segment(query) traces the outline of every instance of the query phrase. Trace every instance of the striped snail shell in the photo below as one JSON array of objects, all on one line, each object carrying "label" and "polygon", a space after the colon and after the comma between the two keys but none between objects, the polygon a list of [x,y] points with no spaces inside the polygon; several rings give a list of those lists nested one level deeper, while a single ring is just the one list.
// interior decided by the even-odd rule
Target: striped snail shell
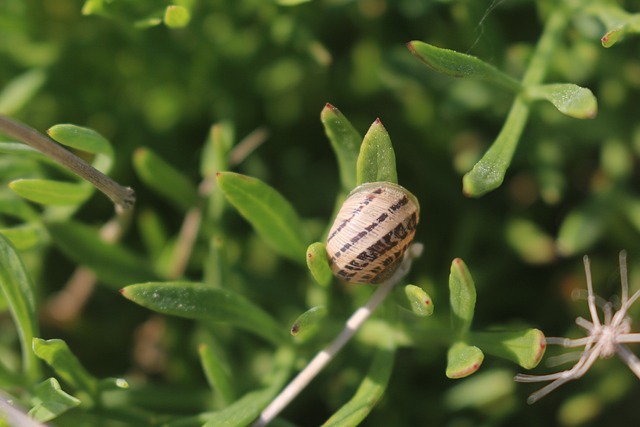
[{"label": "striped snail shell", "polygon": [[355,188],[348,196],[337,215],[326,242],[327,253],[333,274],[349,283],[380,283],[389,278],[399,266],[405,252],[413,239],[419,219],[419,203],[414,195],[399,185],[387,182],[374,182],[363,184]]}]

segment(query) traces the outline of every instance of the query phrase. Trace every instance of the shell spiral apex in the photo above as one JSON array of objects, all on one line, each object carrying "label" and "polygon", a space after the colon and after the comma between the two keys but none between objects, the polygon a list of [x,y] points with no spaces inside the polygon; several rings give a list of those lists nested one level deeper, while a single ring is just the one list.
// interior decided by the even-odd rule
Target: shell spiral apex
[{"label": "shell spiral apex", "polygon": [[329,233],[326,243],[327,254],[332,271],[335,276],[350,283],[380,283],[389,278],[401,263],[403,255],[414,238],[416,227],[419,221],[419,203],[414,195],[399,185],[387,182],[370,182],[356,187],[348,196],[338,213]]}]

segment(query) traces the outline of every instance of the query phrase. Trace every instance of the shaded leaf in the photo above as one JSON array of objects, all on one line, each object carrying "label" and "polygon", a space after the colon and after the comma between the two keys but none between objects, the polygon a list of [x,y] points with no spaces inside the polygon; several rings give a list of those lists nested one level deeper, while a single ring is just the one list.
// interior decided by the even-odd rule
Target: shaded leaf
[{"label": "shaded leaf", "polygon": [[242,296],[229,291],[215,288],[200,283],[180,282],[150,282],[127,286],[120,291],[126,298],[142,306],[160,313],[193,319],[198,319],[229,323],[253,332],[277,344],[287,339],[284,331],[271,316]]},{"label": "shaded leaf", "polygon": [[228,170],[228,158],[230,150],[233,146],[235,137],[233,127],[229,122],[215,123],[210,129],[208,137],[204,147],[201,159],[200,169],[202,177],[214,177],[217,172]]},{"label": "shaded leaf", "polygon": [[289,348],[282,348],[276,355],[276,365],[273,369],[269,379],[268,386],[262,389],[248,393],[226,408],[220,411],[206,414],[207,421],[203,427],[224,427],[245,426],[258,417],[262,409],[276,396],[287,380],[294,361],[294,354]]},{"label": "shaded leaf", "polygon": [[446,376],[449,378],[456,379],[463,378],[472,374],[479,369],[484,359],[484,356],[481,350],[477,347],[468,345],[461,342],[459,342],[452,345],[449,349],[447,355],[447,361]]},{"label": "shaded leaf", "polygon": [[508,221],[506,225],[506,236],[509,243],[517,252],[524,261],[534,264],[540,264],[547,263],[555,259],[555,243],[552,237],[539,227],[533,222],[528,220],[517,218],[513,218]]},{"label": "shaded leaf", "polygon": [[45,205],[73,206],[81,204],[91,196],[94,190],[94,187],[85,183],[75,183],[58,181],[41,179],[21,179],[10,182],[9,186],[15,193],[28,200]]},{"label": "shaded leaf", "polygon": [[521,87],[519,82],[476,57],[451,50],[437,47],[429,44],[418,41],[413,41],[406,44],[413,55],[417,57],[429,67],[438,72],[454,77],[461,78],[459,77],[478,79],[489,81],[517,92]]},{"label": "shaded leaf", "polygon": [[34,379],[38,374],[38,365],[31,348],[32,339],[38,332],[38,325],[36,319],[35,300],[30,279],[25,269],[23,262],[13,246],[6,237],[0,235],[0,286],[13,318],[20,340],[22,350],[23,370],[29,379]]},{"label": "shaded leaf", "polygon": [[280,254],[299,263],[303,263],[307,245],[304,231],[298,215],[290,203],[278,192],[270,186],[255,178],[231,172],[222,172],[217,175],[217,180],[220,187],[229,201],[254,228],[258,234]]},{"label": "shaded leaf", "polygon": [[597,114],[597,99],[589,89],[578,86],[574,84],[547,84],[543,85],[536,85],[528,87],[526,91],[528,97],[535,99],[545,99],[553,104],[562,113],[575,118],[594,118]]},{"label": "shaded leaf", "polygon": [[513,380],[513,374],[506,370],[500,370],[492,369],[492,370],[476,374],[472,377],[458,383],[448,390],[444,395],[444,403],[450,410],[457,411],[469,407],[481,409],[486,409],[488,405],[492,405],[497,403],[504,404],[505,400],[514,396],[515,384]]},{"label": "shaded leaf", "polygon": [[476,294],[475,285],[472,276],[463,260],[457,258],[452,261],[449,279],[451,314],[452,326],[455,334],[459,337],[464,337],[469,330],[474,314],[476,299]]},{"label": "shaded leaf", "polygon": [[382,396],[387,386],[393,367],[395,352],[395,346],[389,343],[388,345],[377,349],[367,375],[360,385],[354,396],[325,422],[322,427],[342,427],[355,426],[365,419]]},{"label": "shaded leaf", "polygon": [[335,153],[337,158],[342,189],[344,193],[347,193],[357,186],[356,170],[358,157],[362,140],[361,135],[338,109],[331,104],[327,104],[321,113],[321,120],[328,138]]},{"label": "shaded leaf", "polygon": [[231,403],[234,399],[235,394],[231,374],[220,358],[213,349],[208,345],[203,343],[198,346],[198,351],[201,364],[208,382],[213,389],[218,392],[225,403]]},{"label": "shaded leaf", "polygon": [[369,182],[389,182],[397,184],[397,177],[395,155],[389,135],[379,119],[376,119],[369,129],[363,140],[357,162],[357,186]]},{"label": "shaded leaf", "polygon": [[434,306],[430,296],[421,288],[417,286],[413,285],[406,285],[405,288],[405,293],[407,297],[413,313],[419,316],[430,316],[433,314]]},{"label": "shaded leaf", "polygon": [[602,235],[604,231],[604,219],[601,210],[606,205],[600,205],[595,202],[571,211],[561,223],[556,241],[557,249],[560,254],[564,256],[569,256],[584,252],[590,248]]},{"label": "shaded leaf", "polygon": [[329,285],[333,277],[333,275],[327,258],[326,245],[321,242],[315,242],[310,245],[307,250],[307,265],[313,277],[317,283],[323,286]]},{"label": "shaded leaf", "polygon": [[526,369],[531,369],[537,366],[544,354],[546,347],[545,335],[539,329],[524,329],[526,330],[511,331],[472,332],[469,340],[481,348],[487,353],[513,361]]},{"label": "shaded leaf", "polygon": [[157,279],[157,275],[153,272],[144,260],[118,245],[104,242],[99,236],[98,231],[86,225],[74,222],[59,222],[45,224],[55,244],[69,257],[78,263],[87,267],[93,271],[101,281],[118,289],[125,284]]},{"label": "shaded leaf", "polygon": [[194,206],[198,198],[197,190],[193,184],[187,177],[148,148],[140,148],[135,151],[133,158],[133,163],[137,173],[141,179],[147,186],[183,211],[185,211]]},{"label": "shaded leaf", "polygon": [[43,422],[50,421],[70,409],[80,405],[81,401],[63,391],[55,378],[50,378],[35,386],[34,391],[34,395],[32,399],[33,408],[29,411],[28,415],[38,421]]},{"label": "shaded leaf", "polygon": [[82,365],[63,340],[57,339],[45,340],[38,338],[33,338],[33,352],[53,369],[56,374],[68,384],[76,390],[82,391],[95,398],[97,390],[98,382]]}]

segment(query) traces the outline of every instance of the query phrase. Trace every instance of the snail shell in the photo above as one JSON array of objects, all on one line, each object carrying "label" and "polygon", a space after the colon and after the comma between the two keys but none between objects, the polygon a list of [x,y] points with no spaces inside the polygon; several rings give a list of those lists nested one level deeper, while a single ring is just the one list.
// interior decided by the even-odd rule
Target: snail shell
[{"label": "snail shell", "polygon": [[387,182],[372,182],[358,186],[349,194],[338,213],[326,241],[326,249],[333,275],[350,283],[380,283],[391,276],[401,263],[403,255],[413,239],[419,219],[419,204],[414,195],[399,185]]}]

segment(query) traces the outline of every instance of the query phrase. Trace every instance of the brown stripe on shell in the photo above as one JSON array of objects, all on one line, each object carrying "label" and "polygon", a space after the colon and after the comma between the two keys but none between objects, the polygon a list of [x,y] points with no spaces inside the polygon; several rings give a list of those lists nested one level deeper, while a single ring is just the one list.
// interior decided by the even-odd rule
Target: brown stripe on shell
[{"label": "brown stripe on shell", "polygon": [[398,185],[387,183],[369,183],[356,188],[345,201],[336,218],[327,240],[327,251],[333,273],[344,280],[353,283],[379,283],[388,278],[399,265],[404,253],[413,239],[419,218],[419,207],[415,198],[406,190]]}]

